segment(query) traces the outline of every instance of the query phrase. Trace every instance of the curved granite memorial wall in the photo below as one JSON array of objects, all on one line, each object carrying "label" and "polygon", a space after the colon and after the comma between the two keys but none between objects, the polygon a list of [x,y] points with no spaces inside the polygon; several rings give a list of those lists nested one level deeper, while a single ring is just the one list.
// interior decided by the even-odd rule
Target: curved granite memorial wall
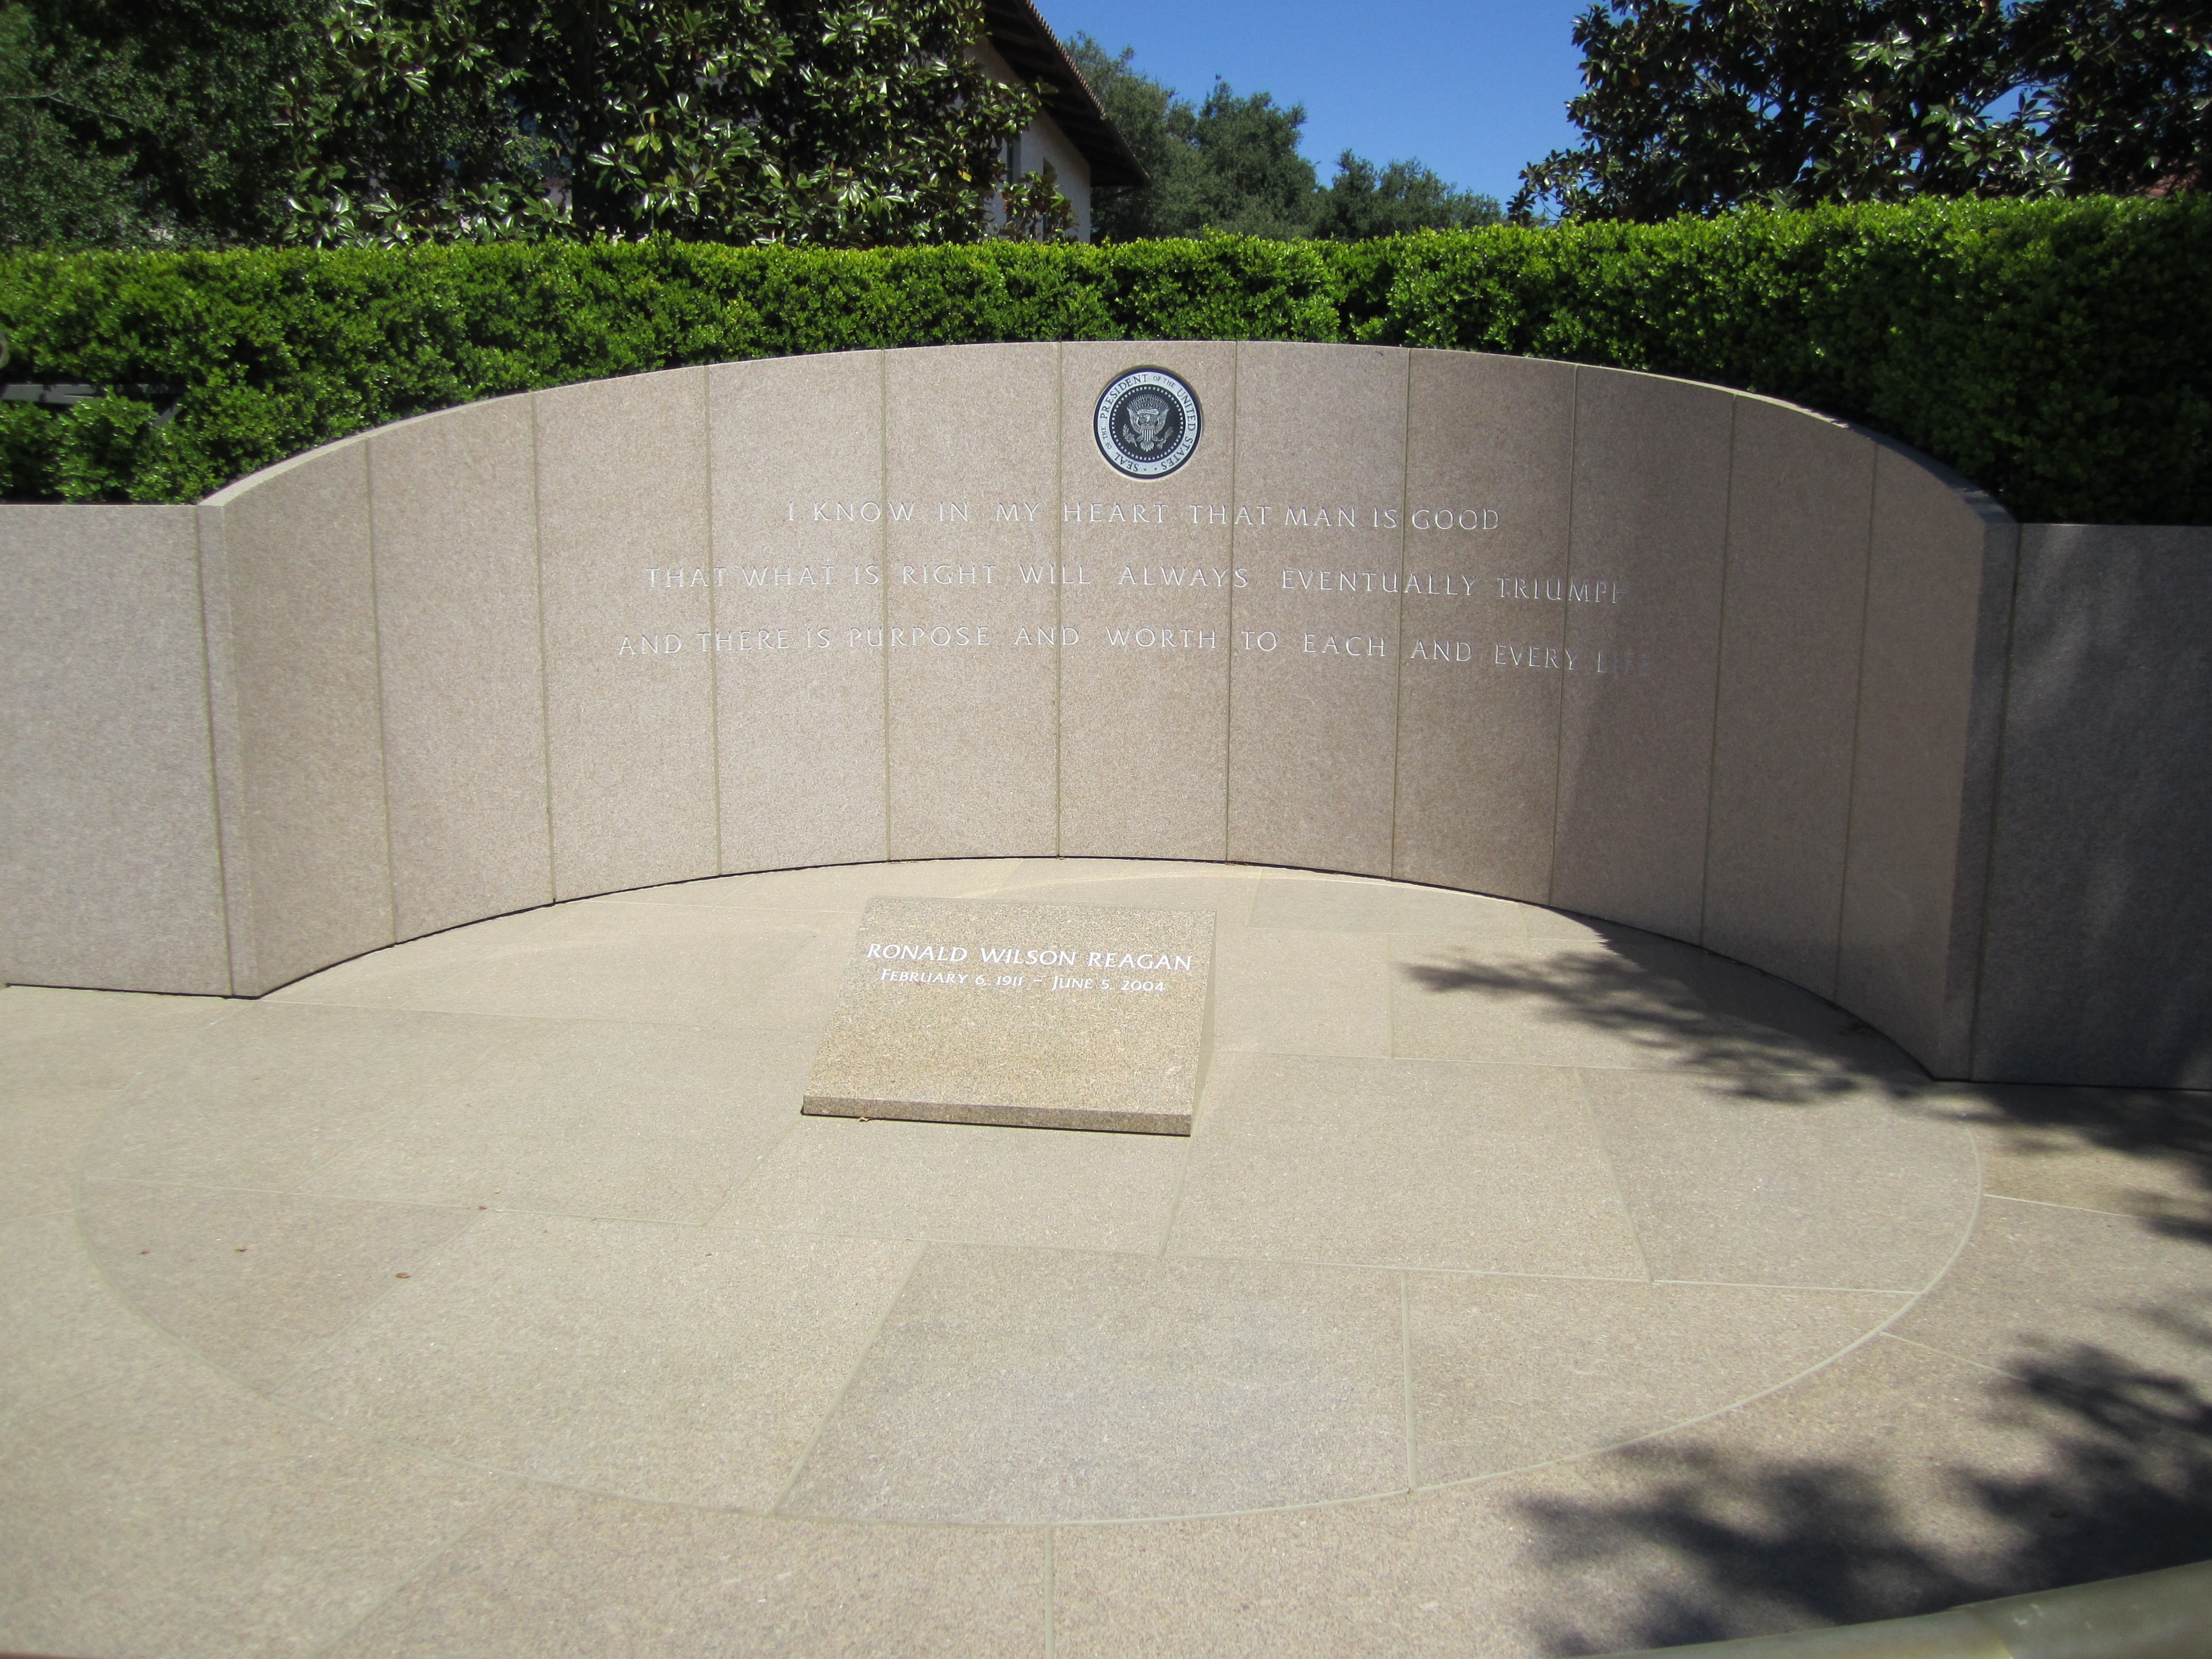
[{"label": "curved granite memorial wall", "polygon": [[[1696,942],[1834,999],[1948,1077],[1972,1073],[2018,528],[1986,498],[1896,445],[1802,410],[1698,384],[1558,362],[1458,353],[1279,343],[1073,343],[846,353],[658,373],[489,401],[369,432],[245,479],[196,508],[7,508],[12,578],[41,627],[89,631],[7,690],[33,717],[10,766],[46,780],[17,817],[10,979],[250,995],[396,940],[556,900],[720,874],[840,861],[1049,854],[1249,861],[1391,877],[1534,901]],[[1094,424],[1102,392],[1135,368],[1169,370],[1194,397],[1199,441],[1173,472],[1132,477],[1109,463]],[[81,704],[40,726],[40,701],[76,696],[95,684],[105,757],[38,736],[86,723]]]}]

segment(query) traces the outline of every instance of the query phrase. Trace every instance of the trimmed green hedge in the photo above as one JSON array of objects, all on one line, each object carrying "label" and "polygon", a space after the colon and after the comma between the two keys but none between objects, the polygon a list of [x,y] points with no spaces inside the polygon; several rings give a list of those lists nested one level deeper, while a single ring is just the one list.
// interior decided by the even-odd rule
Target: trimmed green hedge
[{"label": "trimmed green hedge", "polygon": [[2212,198],[1936,204],[1539,230],[1498,228],[1346,245],[1216,239],[1102,248],[993,245],[856,253],[660,244],[476,246],[382,252],[19,255],[0,258],[0,319],[14,353],[0,380],[179,389],[173,420],[156,419],[162,397],[118,391],[70,408],[0,404],[0,488],[9,500],[189,501],[288,454],[396,418],[502,392],[673,366],[848,348],[1019,339],[1179,337],[1354,340],[1534,355],[1687,376],[1785,398],[1861,422],[1918,447],[1992,490],[2024,520],[2177,523],[2212,521]]}]

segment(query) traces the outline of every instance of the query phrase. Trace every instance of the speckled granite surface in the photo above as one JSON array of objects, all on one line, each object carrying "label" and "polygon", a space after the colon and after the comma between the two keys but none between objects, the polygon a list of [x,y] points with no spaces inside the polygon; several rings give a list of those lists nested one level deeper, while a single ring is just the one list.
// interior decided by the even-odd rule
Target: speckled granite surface
[{"label": "speckled granite surface", "polygon": [[1188,1135],[1204,1066],[1214,924],[1210,912],[881,897],[868,901],[845,974],[838,1008],[811,1073],[801,1110],[811,1115]]}]

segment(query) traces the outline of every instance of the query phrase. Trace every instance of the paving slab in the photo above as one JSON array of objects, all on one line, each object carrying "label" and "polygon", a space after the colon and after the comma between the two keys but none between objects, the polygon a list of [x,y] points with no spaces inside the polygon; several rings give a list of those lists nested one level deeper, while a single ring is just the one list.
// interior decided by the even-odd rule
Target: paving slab
[{"label": "paving slab", "polygon": [[855,1658],[890,1654],[982,1659],[1043,1653],[1048,1609],[1048,1538],[1040,1529],[894,1528],[773,1520],[533,1486],[521,1488],[455,1547],[325,1650],[331,1659],[552,1659],[620,1653],[738,1656],[769,1653]]},{"label": "paving slab", "polygon": [[316,1422],[273,1404],[200,1364],[164,1364],[38,1413],[35,1430],[0,1460],[0,1511],[38,1524],[0,1527],[0,1650],[100,1659],[145,1653],[226,1659],[236,1655],[304,1655],[337,1638],[465,1534],[513,1483],[510,1479]]},{"label": "paving slab", "polygon": [[912,1248],[889,1242],[749,1234],[548,1216],[490,1215],[383,1297],[283,1384],[279,1397],[310,1414],[410,1442],[473,1464],[651,1499],[764,1511],[775,1504],[913,1264]]},{"label": "paving slab", "polygon": [[[1157,860],[1030,858],[860,866],[690,881],[514,915],[368,953],[256,1002],[0,989],[0,1648],[101,1659],[159,1653],[861,1652],[1564,1655],[1872,1618],[2212,1554],[2212,1320],[2202,1096],[1936,1086],[1835,1007],[1751,969],[1608,922],[1364,877]],[[1186,1137],[804,1116],[800,1109],[866,904],[878,897],[1212,914],[1215,1038]]]},{"label": "paving slab", "polygon": [[780,1507],[784,1513],[819,1517],[1030,1524],[1066,1519],[1200,1512],[1350,1496],[1402,1485],[1405,1468],[1401,1301],[1395,1275],[1356,1268],[1138,1258],[1123,1255],[937,1247],[928,1249]]},{"label": "paving slab", "polygon": [[809,1076],[802,1110],[813,1115],[1187,1135],[1204,1074],[1211,1005],[1215,924],[1212,913],[1105,906],[878,898],[868,902],[849,952],[840,999]]},{"label": "paving slab", "polygon": [[1266,1258],[1597,1278],[1644,1279],[1645,1263],[1578,1078],[1571,1071],[1255,1054],[1215,1096],[1195,1140],[1170,1250],[1179,1255]]}]

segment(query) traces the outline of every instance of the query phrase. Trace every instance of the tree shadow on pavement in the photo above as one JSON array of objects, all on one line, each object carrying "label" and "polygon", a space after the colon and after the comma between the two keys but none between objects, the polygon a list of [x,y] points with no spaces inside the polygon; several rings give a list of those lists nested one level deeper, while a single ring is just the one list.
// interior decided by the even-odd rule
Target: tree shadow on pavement
[{"label": "tree shadow on pavement", "polygon": [[[1790,1455],[1730,1448],[1711,1429],[1613,1453],[1600,1485],[1628,1492],[1618,1499],[1532,1496],[1519,1506],[1539,1535],[1539,1558],[1569,1592],[1539,1635],[1543,1651],[1561,1656],[1611,1652],[1913,1615],[1968,1602],[2212,1559],[2212,1395],[2191,1379],[2148,1368],[2095,1344],[2024,1341],[2001,1373],[1973,1368],[1978,1395],[1952,1437],[1936,1427],[1920,1445],[1888,1444],[1878,1436],[1838,1455]],[[2194,1309],[2143,1309],[2144,1321],[2212,1353],[2212,1328]]]},{"label": "tree shadow on pavement", "polygon": [[1488,1000],[1542,1024],[1603,1033],[1625,1043],[1656,1067],[1713,1075],[1728,1091],[1747,1098],[1786,1103],[1814,1101],[1869,1089],[1910,1097],[1929,1086],[1925,1073],[1879,1032],[1840,1008],[1768,974],[1686,945],[1616,924],[1591,921],[1589,940],[1545,940],[1535,951],[1525,948],[1480,956],[1466,952],[1396,964],[1404,980],[1433,995]]},{"label": "tree shadow on pavement", "polygon": [[[1957,1085],[1943,1105],[1946,1115],[1987,1132],[1994,1150],[2031,1176],[2039,1164],[2057,1164],[2087,1148],[2113,1156],[2106,1161],[2116,1177],[2097,1206],[2136,1215],[2164,1236],[2212,1245],[2212,1094],[2184,1091],[2008,1085]],[[2040,1195],[2031,1188],[2018,1194],[2033,1199]]]}]

